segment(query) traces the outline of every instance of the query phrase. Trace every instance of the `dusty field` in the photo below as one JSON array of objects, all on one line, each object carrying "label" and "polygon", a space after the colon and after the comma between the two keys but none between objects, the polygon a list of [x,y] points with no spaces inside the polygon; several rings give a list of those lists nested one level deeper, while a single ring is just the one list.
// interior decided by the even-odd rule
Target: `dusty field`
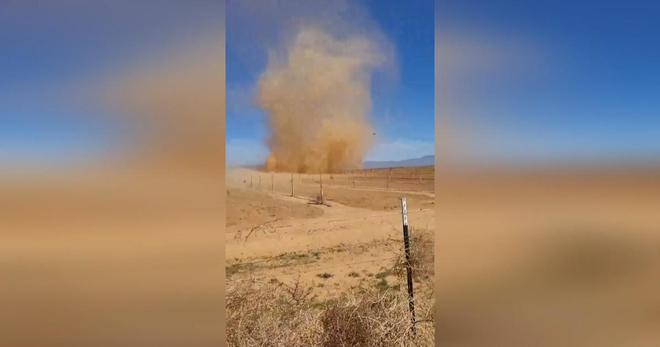
[{"label": "dusty field", "polygon": [[[323,176],[325,205],[313,204],[319,192],[319,175],[293,175],[294,197],[291,196],[291,175],[266,173],[243,169],[228,172],[226,258],[226,269],[228,281],[253,276],[266,281],[289,283],[298,279],[315,288],[314,294],[321,300],[334,298],[349,289],[361,287],[402,288],[400,279],[390,272],[393,263],[402,250],[402,235],[399,197],[406,196],[409,204],[409,217],[412,231],[432,233],[434,220],[433,168],[394,169],[388,182],[388,170],[376,170],[337,175]],[[419,292],[431,292],[430,281],[418,281]]]},{"label": "dusty field", "polygon": [[[308,204],[316,193],[315,176],[297,177],[296,198],[290,198],[290,176],[275,177],[274,192],[268,192],[268,175],[263,175],[261,189],[247,187],[241,175],[228,177],[226,234],[217,233],[224,227],[221,185],[215,175],[148,174],[98,175],[0,182],[0,269],[7,280],[0,281],[0,345],[15,346],[214,346],[221,345],[224,281],[221,277],[224,238],[227,244],[226,267],[228,281],[252,275],[261,281],[302,279],[314,286],[314,294],[324,301],[356,286],[379,288],[398,286],[398,277],[387,271],[402,247],[398,198],[404,191],[411,204],[410,219],[414,231],[436,228],[436,340],[447,346],[658,346],[660,317],[660,213],[660,170],[645,169],[640,171],[488,172],[444,172],[439,175],[437,206],[432,191],[397,184],[395,178],[388,193],[382,175],[365,188],[340,177],[324,186],[331,207]],[[424,281],[415,288],[425,289]]]},{"label": "dusty field", "polygon": [[[657,327],[660,322],[660,277],[656,276],[660,265],[660,170],[653,168],[568,168],[559,169],[443,171],[439,174],[436,190],[440,195],[435,206],[428,191],[400,186],[393,182],[388,193],[382,175],[353,188],[351,178],[340,176],[324,186],[333,207],[311,206],[324,210],[320,217],[273,222],[263,229],[258,237],[240,241],[231,239],[236,234],[227,234],[229,279],[251,274],[269,281],[288,281],[300,276],[317,287],[315,293],[322,298],[333,297],[355,286],[398,285],[397,278],[387,272],[391,257],[381,255],[400,251],[399,220],[396,197],[404,192],[416,204],[410,213],[413,226],[423,229],[435,226],[436,340],[447,346],[657,346],[660,339]],[[307,201],[317,194],[316,176],[302,176],[304,198],[288,199],[286,179],[275,180],[274,193],[268,192],[267,176],[262,176],[261,195],[275,195],[288,202],[299,201],[301,208],[309,208]],[[286,245],[287,251],[279,250],[278,245]],[[319,276],[326,273],[332,277],[325,279]]]},{"label": "dusty field", "polygon": [[[336,345],[347,339],[354,340],[347,345],[433,346],[433,228],[434,218],[433,167],[412,169],[374,170],[330,175],[276,174],[244,169],[233,170],[228,173],[227,186],[226,274],[228,290],[228,343],[236,346],[267,343],[274,345]],[[411,336],[405,279],[402,263],[403,247],[400,199],[404,195],[407,199],[414,254],[418,254],[414,279],[419,333]],[[323,182],[323,204],[319,201],[321,179]],[[252,301],[263,302],[262,307],[245,304]],[[290,336],[290,340],[281,340],[280,334]],[[288,325],[291,315],[297,320]]]}]

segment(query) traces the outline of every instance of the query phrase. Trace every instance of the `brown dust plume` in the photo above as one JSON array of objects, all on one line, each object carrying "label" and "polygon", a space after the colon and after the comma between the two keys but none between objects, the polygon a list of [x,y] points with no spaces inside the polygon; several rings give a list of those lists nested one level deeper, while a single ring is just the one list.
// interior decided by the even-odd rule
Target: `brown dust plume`
[{"label": "brown dust plume", "polygon": [[268,171],[311,172],[337,172],[361,167],[363,158],[372,143],[374,134],[368,119],[368,114],[371,106],[370,87],[371,71],[385,62],[385,57],[374,40],[361,36],[338,38],[316,28],[304,27],[299,30],[284,54],[271,52],[266,70],[259,80],[257,103],[267,113],[267,123],[270,134],[267,143],[270,153],[265,165]]}]

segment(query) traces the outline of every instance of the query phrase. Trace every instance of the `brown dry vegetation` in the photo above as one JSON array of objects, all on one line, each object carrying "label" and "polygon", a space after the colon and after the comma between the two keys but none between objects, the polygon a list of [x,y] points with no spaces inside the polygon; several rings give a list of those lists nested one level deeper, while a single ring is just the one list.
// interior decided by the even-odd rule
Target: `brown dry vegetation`
[{"label": "brown dry vegetation", "polygon": [[410,229],[410,257],[407,262],[404,256],[395,257],[395,262],[392,269],[395,274],[399,276],[404,276],[407,266],[411,267],[414,278],[428,281],[432,281],[434,272],[434,242],[432,230],[414,230]]},{"label": "brown dry vegetation", "polygon": [[[433,300],[432,272],[433,264],[433,191],[423,189],[432,185],[432,170],[423,177],[415,176],[415,183],[423,182],[421,187],[411,186],[405,176],[413,171],[400,169],[396,180],[391,174],[389,183],[385,181],[388,170],[323,176],[325,205],[314,204],[319,187],[318,175],[294,175],[295,197],[290,196],[291,175],[239,170],[230,173],[228,180],[230,213],[237,213],[227,231],[227,328],[228,344],[232,346],[432,346],[434,341],[432,312]],[[416,334],[412,334],[404,274],[399,268],[403,262],[403,249],[399,196],[408,196],[412,234],[413,258],[417,312]],[[260,187],[257,182],[258,175],[262,176]],[[254,185],[249,186],[250,176]]]},{"label": "brown dry vegetation", "polygon": [[253,279],[231,281],[227,289],[227,342],[229,346],[429,346],[433,346],[434,336],[430,303],[433,296],[427,296],[416,300],[417,317],[413,334],[407,295],[400,290],[389,288],[366,288],[346,292],[334,299],[320,301],[312,294],[315,288],[302,285],[299,281],[289,284],[274,281],[262,283]]}]

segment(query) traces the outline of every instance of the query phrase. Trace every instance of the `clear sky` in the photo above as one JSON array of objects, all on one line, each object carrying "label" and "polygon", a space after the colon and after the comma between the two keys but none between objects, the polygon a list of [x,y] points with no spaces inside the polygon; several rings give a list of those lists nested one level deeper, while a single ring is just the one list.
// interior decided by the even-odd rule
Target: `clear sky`
[{"label": "clear sky", "polygon": [[[375,71],[373,78],[371,119],[378,135],[377,143],[367,155],[366,160],[394,160],[418,157],[434,153],[434,38],[433,0],[399,1],[348,1],[353,11],[362,13],[360,18],[342,18],[359,33],[363,24],[371,29],[376,28],[389,40],[395,50],[394,71]],[[299,9],[293,0],[288,8],[268,8],[272,11],[239,6],[238,2],[229,1],[227,11],[227,159],[230,164],[261,164],[268,152],[264,143],[267,136],[264,114],[252,102],[257,80],[266,67],[268,50],[286,30],[285,19],[280,18],[295,16],[316,18],[335,15],[338,9],[333,6],[324,6],[322,2],[307,2],[308,9]],[[313,9],[309,3],[315,3]]]},{"label": "clear sky", "polygon": [[146,64],[163,57],[177,45],[191,44],[198,38],[214,34],[219,47],[223,42],[216,33],[224,31],[224,3],[214,0],[189,2],[176,0],[148,1],[117,0],[108,2],[92,1],[0,1],[0,169],[15,165],[38,166],[67,165],[93,158],[98,158],[123,146],[131,146],[127,139],[131,137],[116,110],[109,109],[90,96],[102,89],[98,82],[112,78],[131,78],[133,65]]},{"label": "clear sky", "polygon": [[660,1],[486,1],[470,0],[466,1],[439,1],[436,9],[441,70],[439,75],[445,89],[438,90],[450,124],[462,129],[458,134],[466,139],[469,154],[480,160],[511,161],[620,161],[625,160],[658,161],[660,155]]},{"label": "clear sky", "polygon": [[[442,128],[449,131],[462,148],[461,154],[479,160],[566,161],[639,159],[645,161],[660,159],[660,5],[655,1],[563,1],[458,0],[435,2],[436,41],[440,59],[438,73]],[[187,41],[223,26],[224,7],[217,0],[186,2],[177,1],[141,2],[121,0],[110,2],[44,2],[37,6],[30,2],[0,1],[0,163],[84,158],[124,140],[124,128],[109,121],[118,117],[96,117],[112,110],[83,107],[64,93],[89,80],[136,61],[136,57],[153,55],[179,41]],[[366,158],[374,160],[403,159],[433,153],[434,70],[433,61],[434,2],[365,0],[346,2],[361,10],[356,26],[366,22],[375,27],[391,42],[396,54],[394,78],[378,71],[374,77],[372,118],[380,140]],[[314,14],[321,17],[328,14],[300,4],[320,3],[337,4],[343,1],[306,1],[230,0],[227,9],[227,129],[227,159],[236,163],[258,162],[266,156],[264,116],[251,102],[255,82],[265,66],[267,50],[279,33],[281,18]],[[292,3],[291,8],[246,15],[237,10],[235,4]]]}]

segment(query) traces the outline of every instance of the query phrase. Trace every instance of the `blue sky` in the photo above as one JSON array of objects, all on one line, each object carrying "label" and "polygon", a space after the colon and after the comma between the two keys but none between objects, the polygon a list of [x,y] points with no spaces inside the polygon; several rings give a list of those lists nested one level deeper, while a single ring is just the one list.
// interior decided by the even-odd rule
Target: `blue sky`
[{"label": "blue sky", "polygon": [[[510,162],[567,161],[571,162],[625,160],[657,161],[660,157],[660,23],[660,3],[649,1],[585,1],[569,2],[547,1],[439,1],[436,9],[440,57],[458,56],[444,61],[439,77],[445,81],[444,88],[438,91],[449,112],[443,114],[463,130],[458,134],[469,139],[469,155],[484,160]],[[474,58],[475,53],[483,58]]]},{"label": "blue sky", "polygon": [[[531,1],[436,1],[437,43],[441,58],[438,76],[442,127],[461,148],[460,155],[480,161],[567,161],[640,159],[644,162],[660,159],[660,3],[652,1]],[[85,158],[125,143],[125,130],[114,115],[102,117],[112,110],[83,105],[68,93],[83,82],[123,67],[178,41],[187,41],[221,27],[224,7],[216,0],[191,3],[172,0],[153,3],[124,0],[109,2],[47,2],[38,6],[24,2],[0,2],[0,163]],[[396,53],[396,75],[379,72],[374,76],[372,117],[380,140],[366,159],[385,160],[413,157],[433,153],[434,131],[433,3],[429,1],[389,1],[367,0],[349,2],[361,11],[345,20],[376,27],[391,41]],[[255,82],[266,64],[266,51],[281,33],[278,25],[287,14],[313,14],[317,8],[301,6],[315,1],[289,0],[296,5],[274,14],[271,8],[248,18],[235,10],[234,3],[282,3],[274,0],[230,0],[227,10],[227,140],[228,160],[251,161],[265,155],[264,115],[250,103]]]},{"label": "blue sky", "polygon": [[[419,0],[407,2],[370,0],[349,2],[356,12],[360,11],[364,18],[341,18],[355,27],[354,31],[359,33],[363,24],[367,31],[375,27],[390,41],[395,51],[394,70],[378,71],[373,74],[371,119],[379,139],[365,159],[370,160],[392,160],[412,158],[434,153],[434,40],[433,0]],[[317,10],[296,9],[293,1],[291,8],[278,8],[268,14],[245,12],[261,10],[240,8],[237,4],[229,1],[227,11],[227,130],[227,159],[230,165],[261,164],[268,152],[264,142],[267,136],[264,114],[252,102],[256,82],[266,66],[268,49],[274,47],[278,39],[285,34],[286,27],[278,17],[286,13],[293,16],[322,16],[324,11],[331,12],[335,10],[318,5]],[[270,25],[259,26],[262,21],[268,21]],[[272,17],[261,20],[260,15]]]},{"label": "blue sky", "polygon": [[129,77],[131,65],[145,62],[173,46],[188,42],[224,26],[224,3],[213,0],[191,3],[175,0],[145,1],[117,0],[109,2],[90,1],[42,2],[0,1],[0,169],[12,166],[33,168],[38,167],[67,166],[95,159],[105,159],[107,155],[134,145],[130,143],[131,133],[123,117],[92,96],[103,88],[98,82],[109,77]]}]

